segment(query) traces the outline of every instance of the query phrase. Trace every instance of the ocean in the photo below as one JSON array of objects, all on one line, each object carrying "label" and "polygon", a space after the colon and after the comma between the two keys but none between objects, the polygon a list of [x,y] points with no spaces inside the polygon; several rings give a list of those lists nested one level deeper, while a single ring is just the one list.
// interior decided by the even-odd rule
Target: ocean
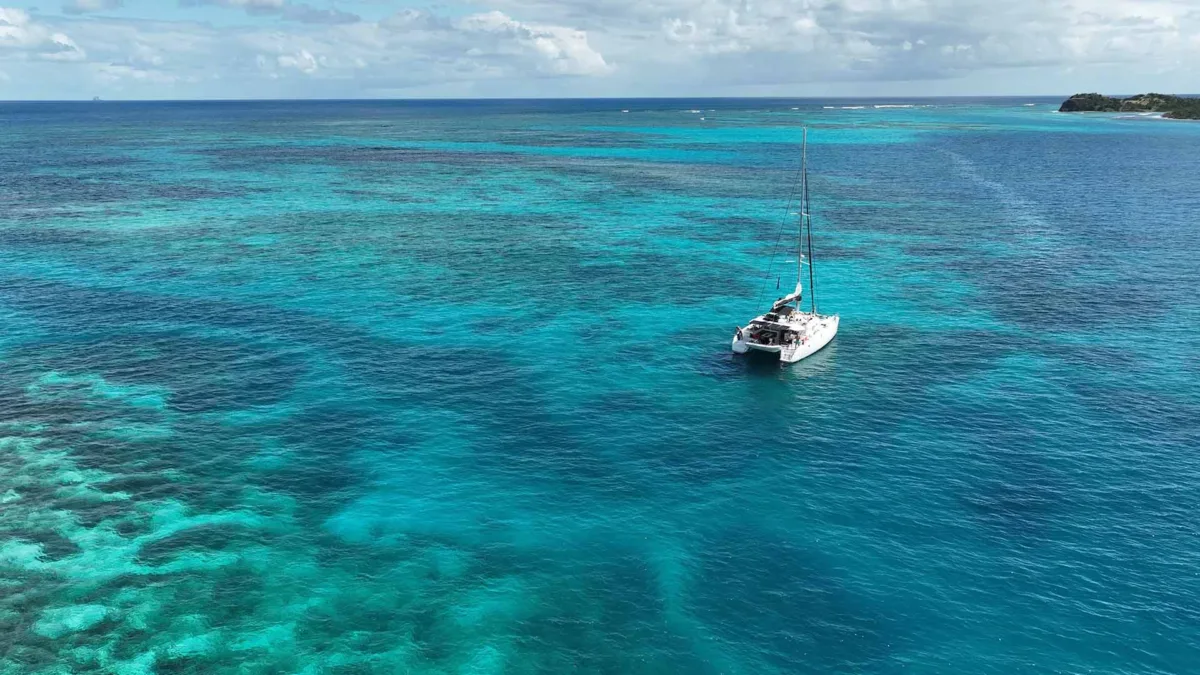
[{"label": "ocean", "polygon": [[[1138,116],[1056,114],[1058,98],[830,101],[777,99],[355,102],[0,103],[0,673],[872,673],[1196,673],[1200,666],[1200,124]],[[792,222],[784,212],[808,126],[818,305],[842,318],[838,338],[820,354],[788,368],[730,354],[730,336],[793,282]]]}]

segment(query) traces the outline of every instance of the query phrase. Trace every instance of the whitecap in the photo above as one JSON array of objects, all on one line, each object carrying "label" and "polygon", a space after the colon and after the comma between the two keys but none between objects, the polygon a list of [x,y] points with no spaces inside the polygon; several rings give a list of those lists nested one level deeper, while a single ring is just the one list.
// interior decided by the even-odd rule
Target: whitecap
[{"label": "whitecap", "polygon": [[892,108],[913,108],[914,106],[910,104],[882,104],[872,106],[877,109]]},{"label": "whitecap", "polygon": [[845,110],[860,110],[865,108],[865,106],[843,106],[842,109]]}]

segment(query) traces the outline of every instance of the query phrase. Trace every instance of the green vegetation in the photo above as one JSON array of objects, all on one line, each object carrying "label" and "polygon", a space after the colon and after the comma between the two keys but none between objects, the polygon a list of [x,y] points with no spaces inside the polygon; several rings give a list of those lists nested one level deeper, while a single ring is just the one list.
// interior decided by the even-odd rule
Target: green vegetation
[{"label": "green vegetation", "polygon": [[1062,104],[1059,112],[1162,112],[1164,117],[1176,119],[1200,119],[1200,98],[1193,98],[1151,93],[1143,94],[1127,98],[1114,98],[1095,93],[1075,94]]}]

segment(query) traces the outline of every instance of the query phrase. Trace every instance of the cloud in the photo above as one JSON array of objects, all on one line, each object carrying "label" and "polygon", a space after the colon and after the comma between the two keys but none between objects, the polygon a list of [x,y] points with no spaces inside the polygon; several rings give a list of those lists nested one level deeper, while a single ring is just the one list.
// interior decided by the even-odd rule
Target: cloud
[{"label": "cloud", "polygon": [[65,33],[56,31],[44,24],[33,21],[29,14],[23,10],[11,8],[0,8],[0,56],[7,56],[22,59],[38,59],[48,61],[82,61],[86,59],[86,53]]},{"label": "cloud", "polygon": [[533,54],[537,69],[541,72],[564,75],[599,75],[609,73],[612,69],[599,52],[592,48],[584,31],[550,25],[533,25],[521,23],[498,11],[465,16],[452,26],[470,40],[472,45],[467,52],[474,57],[487,54],[502,55],[513,49]]},{"label": "cloud", "polygon": [[[519,21],[497,10],[451,18],[424,11],[404,10],[379,21],[297,25],[291,31],[267,25],[217,26],[201,22],[136,20],[90,16],[84,19],[33,18],[25,11],[4,9],[0,11],[0,60],[64,62],[58,71],[45,70],[20,80],[52,82],[66,93],[100,86],[101,92],[158,97],[187,97],[191,91],[224,97],[303,96],[370,96],[416,89],[440,88],[470,95],[471,91],[514,91],[513,84],[568,79],[590,79],[614,73],[614,68],[590,42],[587,32],[561,25]],[[274,0],[247,0],[259,9],[292,5]],[[79,61],[79,69],[67,69],[67,61]]]},{"label": "cloud", "polygon": [[319,67],[320,60],[307,50],[302,49],[296,53],[289,55],[281,55],[276,58],[276,63],[282,68],[291,68],[307,74],[315,73]]},{"label": "cloud", "polygon": [[735,84],[740,81],[811,82],[873,77],[882,80],[905,80],[959,76],[984,69],[1166,61],[1200,57],[1186,42],[1200,31],[1200,13],[1194,0],[1071,0],[1050,4],[1037,0],[667,0],[496,0],[492,4],[512,14],[538,17],[545,22],[569,22],[594,35],[598,47],[620,63],[636,62],[641,71],[670,70],[715,84]]},{"label": "cloud", "polygon": [[163,85],[171,85],[188,80],[195,81],[194,79],[154,69],[142,68],[124,64],[94,64],[93,70],[97,81],[107,84],[115,84],[130,81]]},{"label": "cloud", "polygon": [[[288,0],[180,0],[180,5],[185,7],[207,5],[242,9],[252,15],[276,15],[284,19],[309,24],[328,24],[332,25],[360,22],[361,16],[335,9],[319,9],[303,3],[293,3]],[[92,2],[96,0],[84,0]]]},{"label": "cloud", "polygon": [[255,31],[241,35],[242,46],[255,52],[257,69],[278,79],[290,72],[323,79],[354,78],[371,86],[389,88],[472,80],[498,80],[506,78],[605,75],[613,69],[601,54],[589,45],[587,33],[562,26],[525,24],[499,12],[480,13],[452,19],[417,10],[404,10],[378,22],[364,22],[333,28],[327,33],[302,35]]},{"label": "cloud", "polygon": [[62,11],[68,14],[77,15],[114,9],[122,7],[124,3],[123,0],[73,0],[62,5]]},{"label": "cloud", "polygon": [[[959,82],[970,93],[995,93],[998,80],[1024,91],[1034,82],[1038,91],[1099,87],[1122,91],[1146,87],[1176,91],[1200,90],[1200,73],[1189,65],[1200,61],[1200,10],[1193,0],[1067,0],[1061,5],[1026,0],[682,0],[467,0],[476,11],[448,13],[407,9],[375,21],[290,0],[181,0],[181,4],[207,4],[288,21],[268,26],[259,21],[218,25],[182,20],[138,20],[90,15],[69,19],[0,8],[0,63],[16,83],[37,82],[67,92],[96,84],[150,96],[218,96],[222,97],[432,95],[558,95],[803,94],[813,92],[879,90],[927,93],[946,82]],[[108,4],[105,0],[74,0],[80,8]]]}]

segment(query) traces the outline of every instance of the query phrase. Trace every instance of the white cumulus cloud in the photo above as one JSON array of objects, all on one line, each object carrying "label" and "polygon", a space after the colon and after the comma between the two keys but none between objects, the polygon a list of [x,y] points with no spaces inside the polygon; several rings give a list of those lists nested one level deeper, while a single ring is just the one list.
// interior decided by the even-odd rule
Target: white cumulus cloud
[{"label": "white cumulus cloud", "polygon": [[[1118,93],[1147,88],[1178,92],[1199,91],[1200,0],[1007,0],[468,0],[453,12],[407,9],[370,21],[321,0],[177,0],[166,7],[205,5],[229,8],[231,14],[221,26],[185,20],[122,19],[94,13],[120,4],[118,0],[69,0],[70,19],[0,7],[0,63],[12,78],[5,92],[71,92],[95,84],[125,87],[125,95],[191,97],[470,95],[800,95],[838,91],[926,93],[1005,93],[998,86],[1027,93],[1063,93],[1096,88]],[[238,24],[241,12],[255,17]],[[127,15],[139,6],[125,3]]]},{"label": "white cumulus cloud", "polygon": [[489,53],[481,50],[488,48],[494,53],[502,53],[514,49],[532,54],[537,68],[543,72],[568,75],[600,75],[610,71],[611,67],[600,53],[590,46],[586,32],[560,26],[527,24],[519,22],[498,11],[469,15],[453,24],[469,40],[476,55]]},{"label": "white cumulus cloud", "polygon": [[962,76],[978,70],[1040,67],[1083,67],[1113,63],[1137,64],[1170,63],[1199,58],[1194,39],[1200,32],[1200,4],[1195,0],[1066,0],[1054,4],[1036,0],[691,0],[495,0],[491,3],[514,15],[530,15],[549,22],[567,21],[595,36],[595,46],[620,64],[636,63],[640,73],[675,71],[676,77],[692,77],[716,86],[768,80],[781,83],[865,79],[912,81]]},{"label": "white cumulus cloud", "polygon": [[279,66],[283,68],[291,68],[307,74],[315,73],[318,69],[318,59],[307,50],[303,49],[292,55],[279,55],[276,60]]},{"label": "white cumulus cloud", "polygon": [[30,15],[23,10],[12,8],[0,8],[0,55],[6,55],[11,58],[26,59],[30,58],[51,61],[84,61],[87,55],[71,37],[45,24],[33,21]]}]

